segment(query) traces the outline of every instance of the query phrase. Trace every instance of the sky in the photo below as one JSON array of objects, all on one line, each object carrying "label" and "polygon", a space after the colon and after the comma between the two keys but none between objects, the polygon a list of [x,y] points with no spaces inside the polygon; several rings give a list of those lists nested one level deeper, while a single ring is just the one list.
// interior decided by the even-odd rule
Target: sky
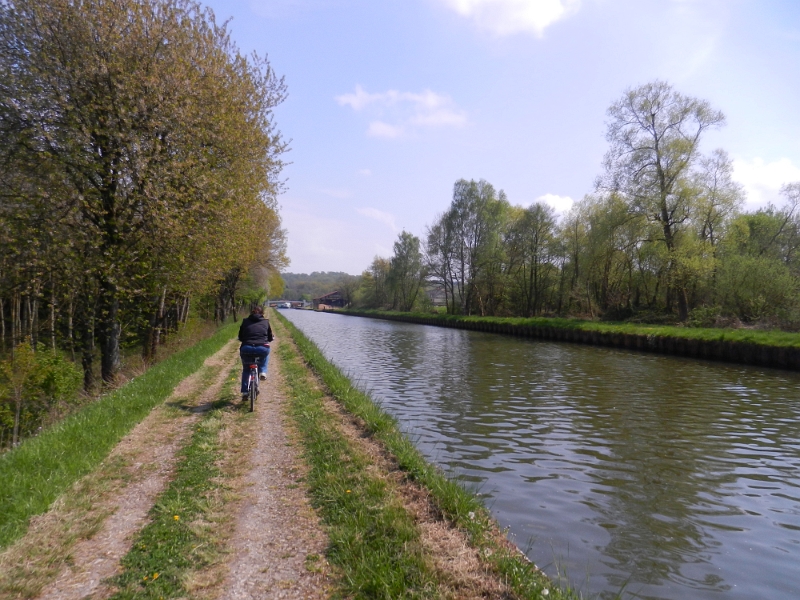
[{"label": "sky", "polygon": [[679,93],[706,100],[726,115],[726,126],[706,134],[700,148],[705,154],[722,147],[733,159],[735,177],[747,191],[746,210],[783,202],[780,186],[800,180],[800,0],[206,0],[219,22],[225,21],[241,52],[267,55],[274,70],[286,79],[288,98],[275,112],[276,124],[291,147],[283,174],[288,190],[279,197],[281,218],[288,235],[289,272],[342,271],[359,275],[377,256],[390,257],[396,236],[404,229],[424,239],[426,228],[450,205],[454,181],[462,178],[488,181],[518,206],[546,201],[562,214],[593,189],[608,145],[605,136],[608,107],[628,89],[657,79],[669,82]]}]

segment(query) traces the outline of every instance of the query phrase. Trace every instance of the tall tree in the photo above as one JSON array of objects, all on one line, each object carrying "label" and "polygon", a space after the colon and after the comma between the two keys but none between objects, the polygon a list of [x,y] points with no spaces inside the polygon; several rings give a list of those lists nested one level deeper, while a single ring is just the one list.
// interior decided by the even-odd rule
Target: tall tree
[{"label": "tall tree", "polygon": [[[661,231],[661,240],[665,245],[671,260],[670,275],[676,272],[677,264],[676,250],[681,225],[689,219],[695,197],[694,190],[689,181],[692,168],[699,158],[699,145],[705,131],[724,124],[724,116],[706,101],[682,95],[665,82],[655,81],[629,90],[608,109],[607,140],[611,144],[604,161],[605,174],[598,180],[598,187],[606,191],[622,194],[627,200],[631,210],[658,224]],[[680,319],[685,319],[688,314],[688,304],[684,286],[670,276],[667,292],[667,306],[676,295]]]},{"label": "tall tree", "polygon": [[403,311],[410,311],[413,307],[425,276],[419,238],[403,230],[394,244],[394,254],[391,260],[388,278],[393,297],[393,308]]},{"label": "tall tree", "polygon": [[119,366],[122,312],[145,296],[160,304],[164,287],[193,269],[198,244],[224,240],[219,224],[233,211],[273,197],[279,190],[280,154],[286,149],[272,121],[272,110],[285,96],[284,82],[275,76],[266,59],[244,59],[232,43],[224,27],[215,24],[212,13],[190,0],[7,0],[0,6],[0,155],[7,175],[1,179],[3,209],[26,220],[24,228],[35,239],[53,223],[63,223],[53,244],[72,255],[89,272],[95,296],[82,298],[82,308],[95,307],[95,314],[86,317],[100,343],[103,380],[112,381]]}]

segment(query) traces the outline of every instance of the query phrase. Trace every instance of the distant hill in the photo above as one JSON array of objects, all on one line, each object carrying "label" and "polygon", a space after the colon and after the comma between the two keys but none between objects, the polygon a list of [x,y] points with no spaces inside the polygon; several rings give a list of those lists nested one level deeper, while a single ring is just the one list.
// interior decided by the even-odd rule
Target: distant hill
[{"label": "distant hill", "polygon": [[339,283],[343,278],[351,276],[343,272],[312,272],[311,274],[281,273],[286,286],[284,291],[283,298],[287,300],[299,300],[304,299],[309,300],[335,290],[339,288]]}]

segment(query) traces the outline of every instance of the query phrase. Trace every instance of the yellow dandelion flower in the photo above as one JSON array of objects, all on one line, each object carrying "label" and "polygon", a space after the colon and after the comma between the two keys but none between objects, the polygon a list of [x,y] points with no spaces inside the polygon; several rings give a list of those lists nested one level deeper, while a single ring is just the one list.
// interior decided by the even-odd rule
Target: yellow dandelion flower
[{"label": "yellow dandelion flower", "polygon": [[155,573],[152,577],[153,581],[154,580],[158,579],[159,575],[159,573]]},{"label": "yellow dandelion flower", "polygon": [[351,493],[351,490],[347,489],[349,490],[346,490],[346,493],[349,493],[347,494]]},{"label": "yellow dandelion flower", "polygon": [[145,576],[144,575],[143,580],[147,581],[145,580],[148,580],[148,576]]},{"label": "yellow dandelion flower", "polygon": [[178,521],[180,519],[179,515],[174,515],[174,520]]}]

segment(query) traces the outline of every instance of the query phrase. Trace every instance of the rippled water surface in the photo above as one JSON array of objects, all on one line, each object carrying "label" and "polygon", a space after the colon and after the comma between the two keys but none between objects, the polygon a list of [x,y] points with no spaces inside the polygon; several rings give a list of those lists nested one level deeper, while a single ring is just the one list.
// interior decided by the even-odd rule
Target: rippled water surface
[{"label": "rippled water surface", "polygon": [[800,378],[797,374],[570,344],[561,344],[482,333],[293,310],[281,312],[320,346],[325,355],[383,404],[428,458],[477,486],[501,525],[509,526],[515,542],[552,577],[565,572],[571,584],[594,597],[611,598],[622,588],[624,597],[679,599],[800,599]]}]

